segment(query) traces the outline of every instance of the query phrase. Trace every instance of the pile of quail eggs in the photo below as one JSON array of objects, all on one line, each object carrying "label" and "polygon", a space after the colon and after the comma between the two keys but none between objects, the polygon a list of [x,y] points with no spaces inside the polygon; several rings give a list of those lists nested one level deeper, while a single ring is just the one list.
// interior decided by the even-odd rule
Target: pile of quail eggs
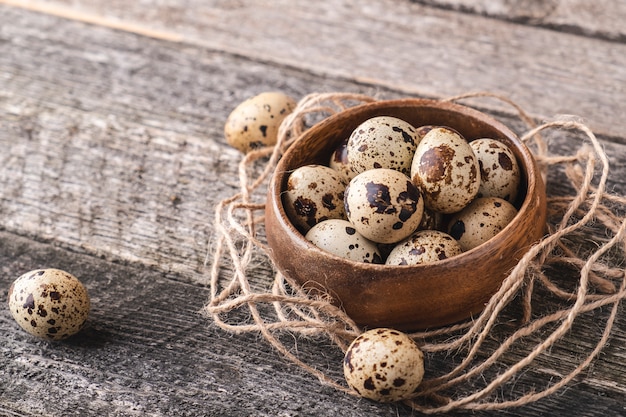
[{"label": "pile of quail eggs", "polygon": [[430,125],[416,127],[401,119],[389,116],[380,116],[363,121],[332,154],[327,165],[308,165],[297,168],[290,174],[284,197],[284,208],[292,223],[316,246],[335,255],[356,261],[392,265],[410,265],[435,262],[454,256],[480,245],[500,232],[516,215],[515,201],[519,192],[521,176],[518,162],[512,150],[502,142],[491,138],[477,138],[469,141],[451,127]]},{"label": "pile of quail eggs", "polygon": [[[517,211],[513,204],[517,200],[521,179],[519,164],[512,150],[500,141],[490,138],[465,138],[451,127],[430,125],[416,127],[401,119],[389,116],[380,116],[364,121],[334,150],[327,165],[305,165],[290,172],[283,202],[287,216],[309,241],[328,252],[354,261],[392,265],[413,265],[440,261],[476,247],[497,234],[515,217]],[[349,386],[362,397],[384,402],[403,400],[413,396],[424,375],[424,354],[409,336],[394,329],[379,328],[367,331],[355,338],[346,351],[343,363],[344,376]],[[242,102],[229,116],[225,129],[227,142],[244,153],[276,144],[276,133],[281,122],[295,107],[295,101],[280,93],[264,93]]]}]

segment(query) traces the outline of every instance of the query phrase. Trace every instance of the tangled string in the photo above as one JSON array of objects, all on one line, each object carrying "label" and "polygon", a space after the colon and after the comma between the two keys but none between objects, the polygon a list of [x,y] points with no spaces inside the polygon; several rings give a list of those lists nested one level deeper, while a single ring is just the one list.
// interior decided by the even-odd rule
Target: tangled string
[{"label": "tangled string", "polygon": [[[621,302],[626,296],[626,277],[619,263],[624,260],[626,219],[620,213],[626,206],[626,198],[608,193],[606,187],[609,171],[608,158],[596,136],[584,123],[568,118],[551,121],[537,126],[524,110],[507,98],[485,93],[474,93],[447,99],[451,101],[480,97],[493,97],[510,105],[529,129],[521,138],[531,149],[548,184],[555,172],[565,176],[573,191],[564,195],[548,195],[548,235],[529,250],[507,277],[480,315],[467,322],[431,331],[410,334],[432,362],[452,364],[432,370],[408,405],[423,413],[440,413],[457,409],[492,410],[524,405],[556,392],[582,373],[594,360],[608,341]],[[373,97],[342,93],[306,95],[281,125],[277,145],[253,151],[244,157],[239,166],[239,191],[215,207],[215,239],[210,266],[210,298],[203,311],[219,327],[232,333],[257,332],[282,355],[326,384],[354,396],[337,371],[320,369],[300,357],[294,348],[295,338],[281,338],[285,333],[328,338],[337,349],[344,351],[361,330],[342,310],[320,296],[311,296],[297,284],[273,270],[272,256],[264,237],[264,214],[266,186],[280,157],[311,123],[355,105],[376,101]],[[533,364],[564,340],[580,316],[595,311],[601,318],[593,321],[601,327],[594,345],[572,360],[574,368],[564,374],[561,367],[549,373],[542,364],[542,372],[550,374],[542,387],[532,386],[509,399],[499,388],[533,369]],[[541,134],[548,130],[562,131],[580,141],[572,155],[551,155]],[[602,231],[606,239],[582,246],[591,229]],[[541,306],[551,299],[550,308],[536,309],[533,297],[542,297]],[[554,274],[556,267],[570,272],[565,280]],[[511,322],[510,306],[518,305],[518,318]]]}]

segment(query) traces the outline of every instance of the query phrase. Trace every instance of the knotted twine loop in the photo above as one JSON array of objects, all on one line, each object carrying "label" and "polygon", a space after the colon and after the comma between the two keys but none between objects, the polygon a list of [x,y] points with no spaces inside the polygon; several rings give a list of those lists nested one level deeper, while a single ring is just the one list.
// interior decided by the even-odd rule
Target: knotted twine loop
[{"label": "knotted twine loop", "polygon": [[[478,317],[464,323],[410,335],[433,363],[455,357],[454,364],[435,375],[424,380],[414,398],[404,402],[416,410],[428,414],[464,409],[473,410],[495,410],[528,404],[558,391],[582,373],[593,361],[607,343],[621,302],[626,296],[626,277],[619,265],[626,251],[626,219],[619,213],[626,208],[626,198],[605,192],[610,164],[600,142],[585,124],[573,118],[564,117],[536,126],[532,118],[519,106],[507,98],[488,93],[470,93],[445,100],[452,101],[481,97],[491,97],[510,105],[529,130],[521,138],[533,152],[546,181],[555,170],[563,173],[574,191],[568,195],[548,197],[548,235],[530,249],[512,270]],[[279,273],[273,272],[272,254],[264,237],[263,218],[267,184],[282,154],[315,121],[356,105],[376,101],[372,97],[346,93],[308,94],[282,123],[275,146],[256,150],[246,155],[239,165],[239,192],[219,202],[215,210],[215,240],[210,271],[210,298],[203,311],[219,327],[231,333],[258,333],[284,357],[318,378],[322,383],[352,395],[357,395],[347,387],[338,370],[320,370],[297,355],[297,338],[290,338],[288,343],[280,336],[286,334],[328,338],[342,353],[362,330],[341,310],[324,297],[312,296],[296,283]],[[604,312],[608,308],[608,314],[593,322],[603,328],[594,346],[590,347],[567,375],[554,369],[544,387],[531,387],[523,393],[508,399],[498,390],[531,369],[530,365],[543,358],[572,331],[577,318],[592,312]],[[568,155],[551,155],[541,133],[552,130],[584,136],[575,153]],[[580,253],[580,248],[590,228],[602,230],[607,239]],[[522,314],[516,325],[504,332],[500,328],[511,320],[508,308],[520,299]],[[558,300],[549,311],[533,312],[533,296]],[[550,273],[554,266],[571,270],[568,282],[554,278]],[[270,270],[260,278],[259,269],[270,265]],[[515,360],[510,359],[512,349],[516,349]],[[500,339],[493,343],[496,333]]]}]

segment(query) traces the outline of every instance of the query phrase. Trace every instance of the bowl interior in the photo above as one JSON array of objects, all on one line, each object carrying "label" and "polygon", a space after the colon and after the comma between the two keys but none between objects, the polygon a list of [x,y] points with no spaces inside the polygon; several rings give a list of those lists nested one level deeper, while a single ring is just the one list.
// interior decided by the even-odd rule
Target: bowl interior
[{"label": "bowl interior", "polygon": [[[305,287],[325,292],[358,323],[367,326],[388,326],[403,329],[421,329],[449,324],[469,317],[479,312],[529,246],[543,236],[546,212],[544,188],[531,153],[510,129],[485,114],[470,108],[452,103],[418,99],[406,99],[377,102],[355,107],[334,115],[317,124],[303,134],[284,155],[278,165],[269,188],[266,209],[266,224],[268,243],[273,251],[274,262],[279,270]],[[425,125],[442,125],[454,128],[469,141],[484,137],[494,138],[506,144],[515,154],[523,175],[520,193],[515,204],[519,211],[514,220],[496,236],[487,242],[460,255],[432,264],[405,266],[391,266],[359,263],[337,257],[315,247],[291,224],[284,210],[281,196],[286,187],[289,174],[297,167],[309,164],[327,164],[333,151],[361,123],[370,118],[383,115],[398,117],[418,127]]]}]

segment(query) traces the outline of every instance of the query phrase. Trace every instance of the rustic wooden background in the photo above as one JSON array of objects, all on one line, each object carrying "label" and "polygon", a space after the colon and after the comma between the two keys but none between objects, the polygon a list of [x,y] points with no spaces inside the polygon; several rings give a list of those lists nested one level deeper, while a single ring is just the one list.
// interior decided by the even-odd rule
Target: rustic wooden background
[{"label": "rustic wooden background", "polygon": [[[257,335],[230,335],[197,313],[207,299],[205,259],[213,238],[212,210],[215,203],[236,190],[236,166],[241,156],[225,144],[222,131],[227,114],[242,100],[266,90],[281,90],[297,98],[313,92],[347,91],[389,98],[412,96],[445,97],[471,91],[487,91],[507,95],[542,120],[564,113],[577,115],[597,132],[612,161],[611,191],[626,194],[626,35],[624,2],[571,0],[528,1],[404,0],[254,1],[250,0],[38,1],[0,0],[0,293],[5,299],[10,283],[25,271],[42,267],[57,267],[74,273],[88,286],[93,306],[89,327],[74,339],[56,344],[38,341],[19,330],[6,309],[0,309],[0,416],[133,415],[242,416],[415,415],[408,407],[360,401],[319,384],[316,379],[284,361]],[[564,390],[537,403],[499,413],[512,416],[626,415],[626,327],[623,307],[609,344],[594,366]],[[595,338],[592,318],[589,331],[575,335],[569,352],[554,352],[553,369],[568,369]],[[509,109],[496,101],[473,102],[518,130],[523,129]],[[311,357],[324,350],[324,344],[303,340],[299,348]],[[550,145],[568,151],[577,145],[556,134]],[[320,367],[338,358],[320,358]]]}]

